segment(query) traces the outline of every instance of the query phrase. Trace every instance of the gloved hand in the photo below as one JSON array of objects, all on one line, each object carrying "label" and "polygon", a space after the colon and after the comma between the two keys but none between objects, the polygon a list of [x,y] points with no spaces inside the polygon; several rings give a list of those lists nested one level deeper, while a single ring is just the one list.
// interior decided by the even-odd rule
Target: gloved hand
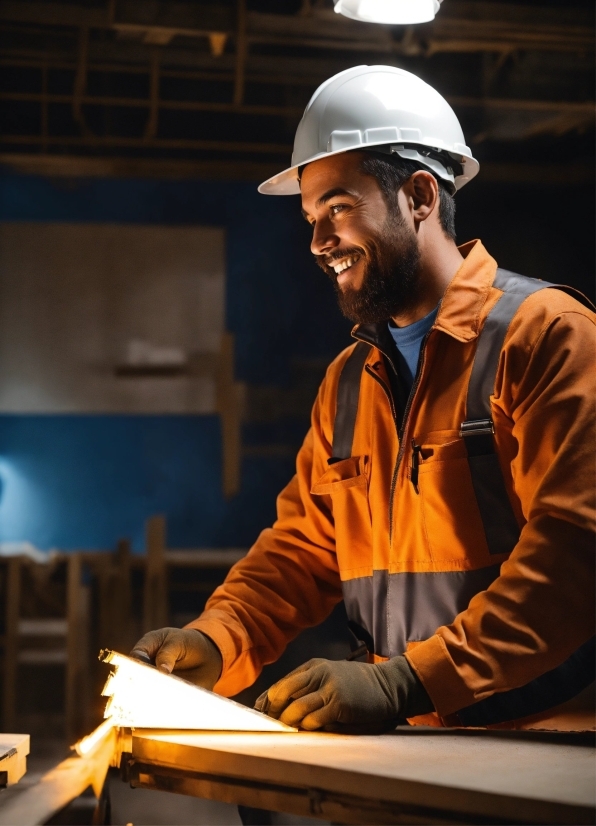
[{"label": "gloved hand", "polygon": [[379,733],[390,730],[407,717],[432,712],[434,707],[422,684],[410,668],[405,657],[400,656],[383,663],[371,664],[356,662],[313,659],[296,669],[265,692],[256,700],[255,708],[290,725],[309,730],[322,730],[349,733]]},{"label": "gloved hand", "polygon": [[160,669],[167,673],[175,672],[176,675],[197,685],[211,690],[219,678],[222,668],[222,655],[211,639],[196,629],[182,629],[165,627],[161,629],[148,632],[136,643],[130,655],[142,659],[150,659]]}]

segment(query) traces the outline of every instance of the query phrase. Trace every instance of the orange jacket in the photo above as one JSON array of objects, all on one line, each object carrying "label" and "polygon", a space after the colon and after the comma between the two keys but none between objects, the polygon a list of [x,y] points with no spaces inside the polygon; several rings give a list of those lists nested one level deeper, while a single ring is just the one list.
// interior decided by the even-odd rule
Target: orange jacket
[{"label": "orange jacket", "polygon": [[[329,466],[339,374],[355,345],[342,352],[329,367],[313,408],[311,428],[297,457],[297,473],[278,498],[278,517],[212,595],[203,614],[189,626],[207,633],[223,654],[223,672],[215,690],[231,696],[254,681],[264,664],[274,661],[298,631],[321,622],[343,596],[349,614],[373,634],[378,659],[404,653],[430,695],[437,713],[413,721],[439,725],[459,722],[451,715],[493,695],[523,686],[562,664],[594,635],[594,314],[564,292],[544,289],[526,298],[506,333],[491,403],[498,453],[507,489],[521,529],[520,540],[510,555],[490,556],[471,484],[467,454],[458,430],[465,419],[466,389],[480,329],[501,293],[492,286],[497,264],[477,240],[461,247],[465,260],[446,291],[426,342],[403,432],[402,453],[388,393],[389,382],[381,352],[372,346],[362,378],[352,457]],[[410,479],[412,438],[421,448],[417,491]]]}]

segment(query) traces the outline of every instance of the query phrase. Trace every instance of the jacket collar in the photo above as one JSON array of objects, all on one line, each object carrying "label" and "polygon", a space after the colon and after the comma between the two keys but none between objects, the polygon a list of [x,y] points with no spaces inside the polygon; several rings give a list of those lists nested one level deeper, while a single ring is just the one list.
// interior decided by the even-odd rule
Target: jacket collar
[{"label": "jacket collar", "polygon": [[[479,240],[474,240],[459,247],[464,260],[448,286],[441,301],[438,314],[432,329],[439,329],[460,341],[465,342],[475,339],[479,334],[483,317],[483,311],[496,273],[497,263],[489,254]],[[387,323],[356,325],[351,332],[353,337],[373,345],[385,353],[388,346],[391,353]]]}]

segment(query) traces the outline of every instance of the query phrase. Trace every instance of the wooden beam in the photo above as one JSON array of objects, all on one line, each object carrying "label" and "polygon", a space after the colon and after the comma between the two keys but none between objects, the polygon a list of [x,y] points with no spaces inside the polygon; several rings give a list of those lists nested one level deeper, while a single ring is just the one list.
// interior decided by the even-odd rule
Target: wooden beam
[{"label": "wooden beam", "polygon": [[50,145],[96,148],[113,148],[122,147],[133,148],[174,149],[223,152],[223,153],[281,155],[285,155],[288,159],[291,152],[291,146],[287,145],[250,142],[239,142],[177,138],[171,139],[152,139],[106,136],[87,135],[83,136],[49,136],[45,138],[40,135],[4,135],[1,140],[5,145],[38,146],[46,142]]},{"label": "wooden beam", "polygon": [[166,522],[164,516],[156,515],[146,521],[146,561],[143,610],[143,632],[163,627],[168,625],[168,593],[167,572],[165,562],[166,538]]},{"label": "wooden beam", "polygon": [[155,46],[151,52],[150,68],[149,75],[149,114],[144,134],[144,139],[149,140],[153,139],[157,136],[160,102],[160,50]]},{"label": "wooden beam", "polygon": [[71,553],[67,560],[67,622],[65,692],[65,727],[67,739],[71,742],[82,735],[87,726],[87,716],[89,701],[88,681],[89,659],[88,643],[89,625],[89,588],[82,583],[82,559],[79,553]]},{"label": "wooden beam", "polygon": [[[156,96],[159,82],[159,72],[152,68],[150,72],[150,82],[151,96],[147,98],[135,98],[112,96],[83,95],[75,101],[77,106],[84,105],[139,108],[148,108],[156,113],[158,108],[167,110],[226,113],[254,116],[272,116],[301,118],[304,108],[266,105],[201,101],[160,99]],[[20,92],[0,92],[0,100],[22,102],[74,104],[73,96],[66,94],[47,94]]]},{"label": "wooden beam", "polygon": [[117,749],[117,732],[113,727],[91,752],[84,757],[78,756],[69,758],[61,762],[35,782],[26,785],[16,786],[3,792],[0,808],[0,826],[28,826],[45,823],[56,813],[91,786],[98,798],[100,796],[108,769],[113,762]]},{"label": "wooden beam", "polygon": [[237,17],[236,40],[236,61],[234,83],[233,102],[235,106],[240,106],[244,100],[245,77],[246,63],[248,52],[248,48],[246,26],[247,15],[246,4],[246,0],[237,0]]},{"label": "wooden beam", "polygon": [[226,331],[222,339],[220,354],[220,361],[217,374],[217,407],[221,420],[223,461],[222,473],[223,491],[226,498],[230,498],[238,493],[240,489],[241,461],[241,385],[234,381],[234,336]]},{"label": "wooden beam", "polygon": [[18,647],[22,562],[20,557],[16,556],[6,560],[6,583],[5,632],[3,674],[3,731],[13,731],[17,728],[16,689],[18,662]]},{"label": "wooden beam", "polygon": [[[232,180],[259,183],[279,171],[279,163],[260,163],[237,160],[221,161],[207,161],[97,157],[93,158],[77,156],[38,154],[16,154],[0,153],[0,164],[20,173],[58,177],[153,178],[163,179]],[[594,165],[588,163],[532,164],[484,162],[481,166],[481,172],[473,185],[492,184],[534,184],[564,186],[594,185]]]},{"label": "wooden beam", "polygon": [[[89,130],[86,124],[82,110],[82,106],[83,98],[87,85],[88,50],[89,40],[89,28],[86,26],[82,26],[79,31],[78,46],[77,65],[74,83],[72,99],[72,107],[73,119],[79,126],[83,134],[89,134]],[[48,100],[47,91],[44,96],[43,104],[47,106]]]}]

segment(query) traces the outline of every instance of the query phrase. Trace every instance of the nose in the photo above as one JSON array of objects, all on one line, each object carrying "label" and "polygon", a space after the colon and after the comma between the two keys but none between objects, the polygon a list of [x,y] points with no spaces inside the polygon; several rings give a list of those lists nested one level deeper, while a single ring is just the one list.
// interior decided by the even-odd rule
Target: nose
[{"label": "nose", "polygon": [[340,241],[339,237],[334,231],[329,221],[324,219],[316,221],[313,228],[313,234],[311,244],[311,252],[315,255],[322,255],[328,253],[339,246]]}]

